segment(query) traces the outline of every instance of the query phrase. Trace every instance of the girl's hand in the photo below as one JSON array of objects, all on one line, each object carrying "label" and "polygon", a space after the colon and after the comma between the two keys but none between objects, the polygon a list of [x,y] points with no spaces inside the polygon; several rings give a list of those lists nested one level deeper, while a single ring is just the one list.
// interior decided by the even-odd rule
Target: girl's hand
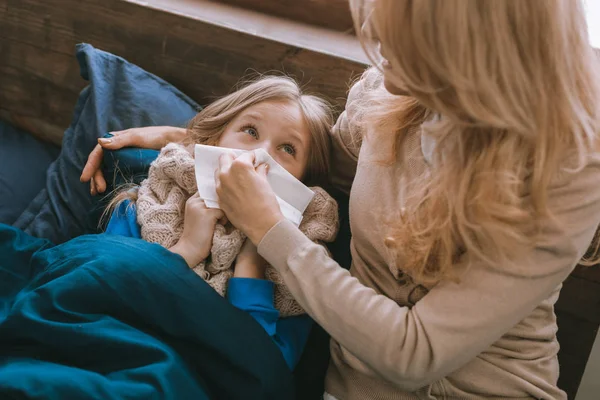
[{"label": "girl's hand", "polygon": [[177,243],[169,249],[169,250],[182,256],[185,260],[191,269],[207,258],[211,251],[212,243],[215,227],[218,222],[224,215],[221,210],[207,208],[203,200],[200,198],[198,192],[186,201],[184,220],[184,227],[182,235]]},{"label": "girl's hand", "polygon": [[257,246],[268,231],[280,221],[284,219],[274,193],[266,179],[267,165],[263,164],[254,169],[254,153],[249,152],[243,154],[236,158],[228,154],[221,157],[219,163],[219,168],[216,173],[216,190],[219,197],[220,206],[232,224],[246,234],[251,241]]},{"label": "girl's hand", "polygon": [[247,239],[236,259],[234,274],[235,277],[246,278],[265,279],[265,271],[267,264],[265,260],[258,254],[256,246],[251,241]]},{"label": "girl's hand", "polygon": [[125,147],[138,147],[158,150],[165,146],[169,143],[181,141],[186,137],[187,132],[184,128],[180,128],[165,126],[151,126],[153,127],[136,128],[120,131],[112,132],[113,138],[99,138],[98,143],[88,157],[80,178],[81,182],[90,182],[90,191],[92,195],[103,193],[106,189],[106,182],[102,172],[101,166],[103,158],[103,148],[111,150],[116,150]]}]

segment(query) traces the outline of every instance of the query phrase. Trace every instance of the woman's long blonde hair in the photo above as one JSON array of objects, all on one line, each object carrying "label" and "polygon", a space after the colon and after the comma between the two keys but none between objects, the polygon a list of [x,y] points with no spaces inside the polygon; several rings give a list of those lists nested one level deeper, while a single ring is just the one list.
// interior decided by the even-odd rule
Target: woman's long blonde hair
[{"label": "woman's long blonde hair", "polygon": [[[363,110],[368,130],[391,126],[396,133],[396,156],[411,133],[433,115],[441,115],[439,121],[427,123],[427,132],[436,142],[430,172],[411,190],[401,222],[396,222],[386,243],[402,261],[401,267],[418,282],[434,283],[443,278],[458,278],[458,258],[467,251],[471,260],[484,260],[495,267],[510,262],[533,244],[541,218],[552,218],[547,203],[548,188],[558,172],[568,167],[574,170],[583,168],[589,155],[596,150],[600,124],[600,60],[590,45],[583,7],[580,1],[562,0],[350,0],[360,40],[375,64],[377,55],[373,42],[378,40],[390,64],[394,85],[407,91],[412,97],[392,96],[381,87],[370,94],[370,105]],[[564,164],[567,157],[577,162]]]},{"label": "woman's long blonde hair", "polygon": [[[288,102],[299,105],[307,127],[311,135],[308,164],[302,180],[308,185],[315,186],[328,186],[328,175],[331,152],[330,130],[333,124],[333,117],[332,108],[329,103],[317,96],[304,94],[295,80],[286,76],[265,75],[241,83],[238,89],[203,108],[189,123],[187,129],[187,136],[183,144],[194,144],[217,145],[221,136],[229,124],[246,109],[256,104],[269,101]],[[111,199],[103,214],[101,221],[105,220],[119,204],[125,200],[135,201],[137,197],[137,186],[130,184],[116,190],[117,194]]]}]

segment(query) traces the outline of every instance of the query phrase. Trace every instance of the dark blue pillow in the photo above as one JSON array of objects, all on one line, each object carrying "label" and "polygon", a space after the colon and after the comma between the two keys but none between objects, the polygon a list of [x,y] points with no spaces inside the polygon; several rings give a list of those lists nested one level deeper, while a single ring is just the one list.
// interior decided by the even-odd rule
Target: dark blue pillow
[{"label": "dark blue pillow", "polygon": [[46,186],[25,209],[14,225],[31,235],[48,239],[55,243],[61,243],[79,235],[96,232],[102,200],[89,194],[89,184],[79,182],[79,177],[89,154],[97,143],[97,138],[109,132],[135,127],[158,125],[183,126],[195,115],[199,107],[195,102],[168,83],[119,57],[96,49],[88,44],[79,44],[75,50],[82,77],[90,83],[80,94],[70,127],[66,130],[60,155],[50,167],[46,176]]},{"label": "dark blue pillow", "polygon": [[11,224],[18,218],[27,206],[45,185],[46,172],[49,166],[58,156],[60,149],[56,146],[38,141],[31,135],[4,122],[0,121],[0,223]]}]

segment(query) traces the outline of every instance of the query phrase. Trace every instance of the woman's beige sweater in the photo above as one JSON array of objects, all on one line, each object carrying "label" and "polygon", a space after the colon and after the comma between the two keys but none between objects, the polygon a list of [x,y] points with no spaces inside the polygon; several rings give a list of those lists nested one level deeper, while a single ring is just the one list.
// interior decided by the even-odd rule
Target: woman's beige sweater
[{"label": "woman's beige sweater", "polygon": [[378,221],[381,217],[401,210],[407,181],[416,177],[426,167],[427,141],[417,129],[402,152],[415,156],[410,166],[401,171],[398,166],[374,162],[389,153],[393,133],[370,134],[365,140],[353,121],[353,113],[360,104],[365,86],[379,83],[360,81],[351,91],[346,112],[339,119],[334,130],[335,151],[333,176],[335,184],[346,189],[352,184],[350,195],[350,222],[353,236],[351,246],[353,264],[349,272],[341,268],[318,246],[311,242],[289,222],[280,222],[262,239],[258,252],[280,272],[287,286],[304,309],[331,334],[331,361],[326,380],[326,391],[340,400],[435,399],[467,399],[492,397],[498,399],[565,399],[567,395],[556,386],[559,373],[557,331],[554,308],[562,283],[585,252],[600,221],[600,157],[592,158],[582,171],[572,174],[565,173],[553,182],[549,192],[549,207],[561,222],[560,226],[544,222],[538,245],[518,267],[494,268],[484,263],[474,263],[458,283],[442,282],[429,289],[414,284],[399,270],[393,267],[384,245],[385,229]]}]

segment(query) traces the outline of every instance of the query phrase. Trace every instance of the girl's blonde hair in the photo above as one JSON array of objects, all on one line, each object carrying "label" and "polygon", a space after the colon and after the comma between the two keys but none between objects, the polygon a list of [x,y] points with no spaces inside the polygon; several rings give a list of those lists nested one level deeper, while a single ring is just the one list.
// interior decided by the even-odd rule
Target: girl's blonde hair
[{"label": "girl's blonde hair", "polygon": [[[376,63],[377,52],[372,43],[378,40],[391,66],[388,76],[395,86],[406,90],[412,97],[393,96],[380,87],[369,94],[369,105],[363,111],[369,129],[392,128],[396,133],[396,150],[401,149],[409,135],[437,114],[442,118],[424,125],[436,143],[430,170],[417,185],[412,186],[401,221],[395,223],[386,242],[401,262],[402,268],[418,282],[434,283],[443,278],[458,278],[458,259],[465,252],[494,266],[513,261],[533,244],[542,217],[551,217],[547,203],[548,187],[559,171],[568,167],[577,170],[584,167],[588,156],[595,151],[600,125],[600,84],[598,74],[600,62],[589,42],[583,6],[580,1],[560,0],[492,0],[350,0],[357,32],[372,61]],[[578,161],[569,165],[564,164],[567,157]]]},{"label": "girl's blonde hair", "polygon": [[[308,164],[302,181],[308,185],[328,187],[328,174],[331,150],[330,130],[333,124],[333,114],[330,104],[317,96],[304,94],[294,79],[286,76],[266,75],[246,82],[238,89],[203,108],[189,123],[187,129],[188,134],[184,144],[196,144],[217,145],[227,126],[244,110],[259,103],[268,101],[287,102],[299,105],[307,127],[311,135]],[[136,201],[137,197],[137,185],[126,185],[116,190],[118,194],[112,198],[104,212],[101,220],[106,219],[119,204],[125,200]]]},{"label": "girl's blonde hair", "polygon": [[311,138],[308,165],[303,180],[307,185],[325,186],[328,180],[328,176],[331,147],[330,130],[333,124],[332,108],[326,101],[316,96],[304,94],[294,79],[284,76],[263,76],[244,85],[234,92],[213,102],[197,114],[190,122],[188,128],[188,143],[194,143],[212,145],[217,145],[221,136],[230,122],[246,109],[261,102],[272,101],[288,102],[299,105],[307,127],[311,134]]}]

